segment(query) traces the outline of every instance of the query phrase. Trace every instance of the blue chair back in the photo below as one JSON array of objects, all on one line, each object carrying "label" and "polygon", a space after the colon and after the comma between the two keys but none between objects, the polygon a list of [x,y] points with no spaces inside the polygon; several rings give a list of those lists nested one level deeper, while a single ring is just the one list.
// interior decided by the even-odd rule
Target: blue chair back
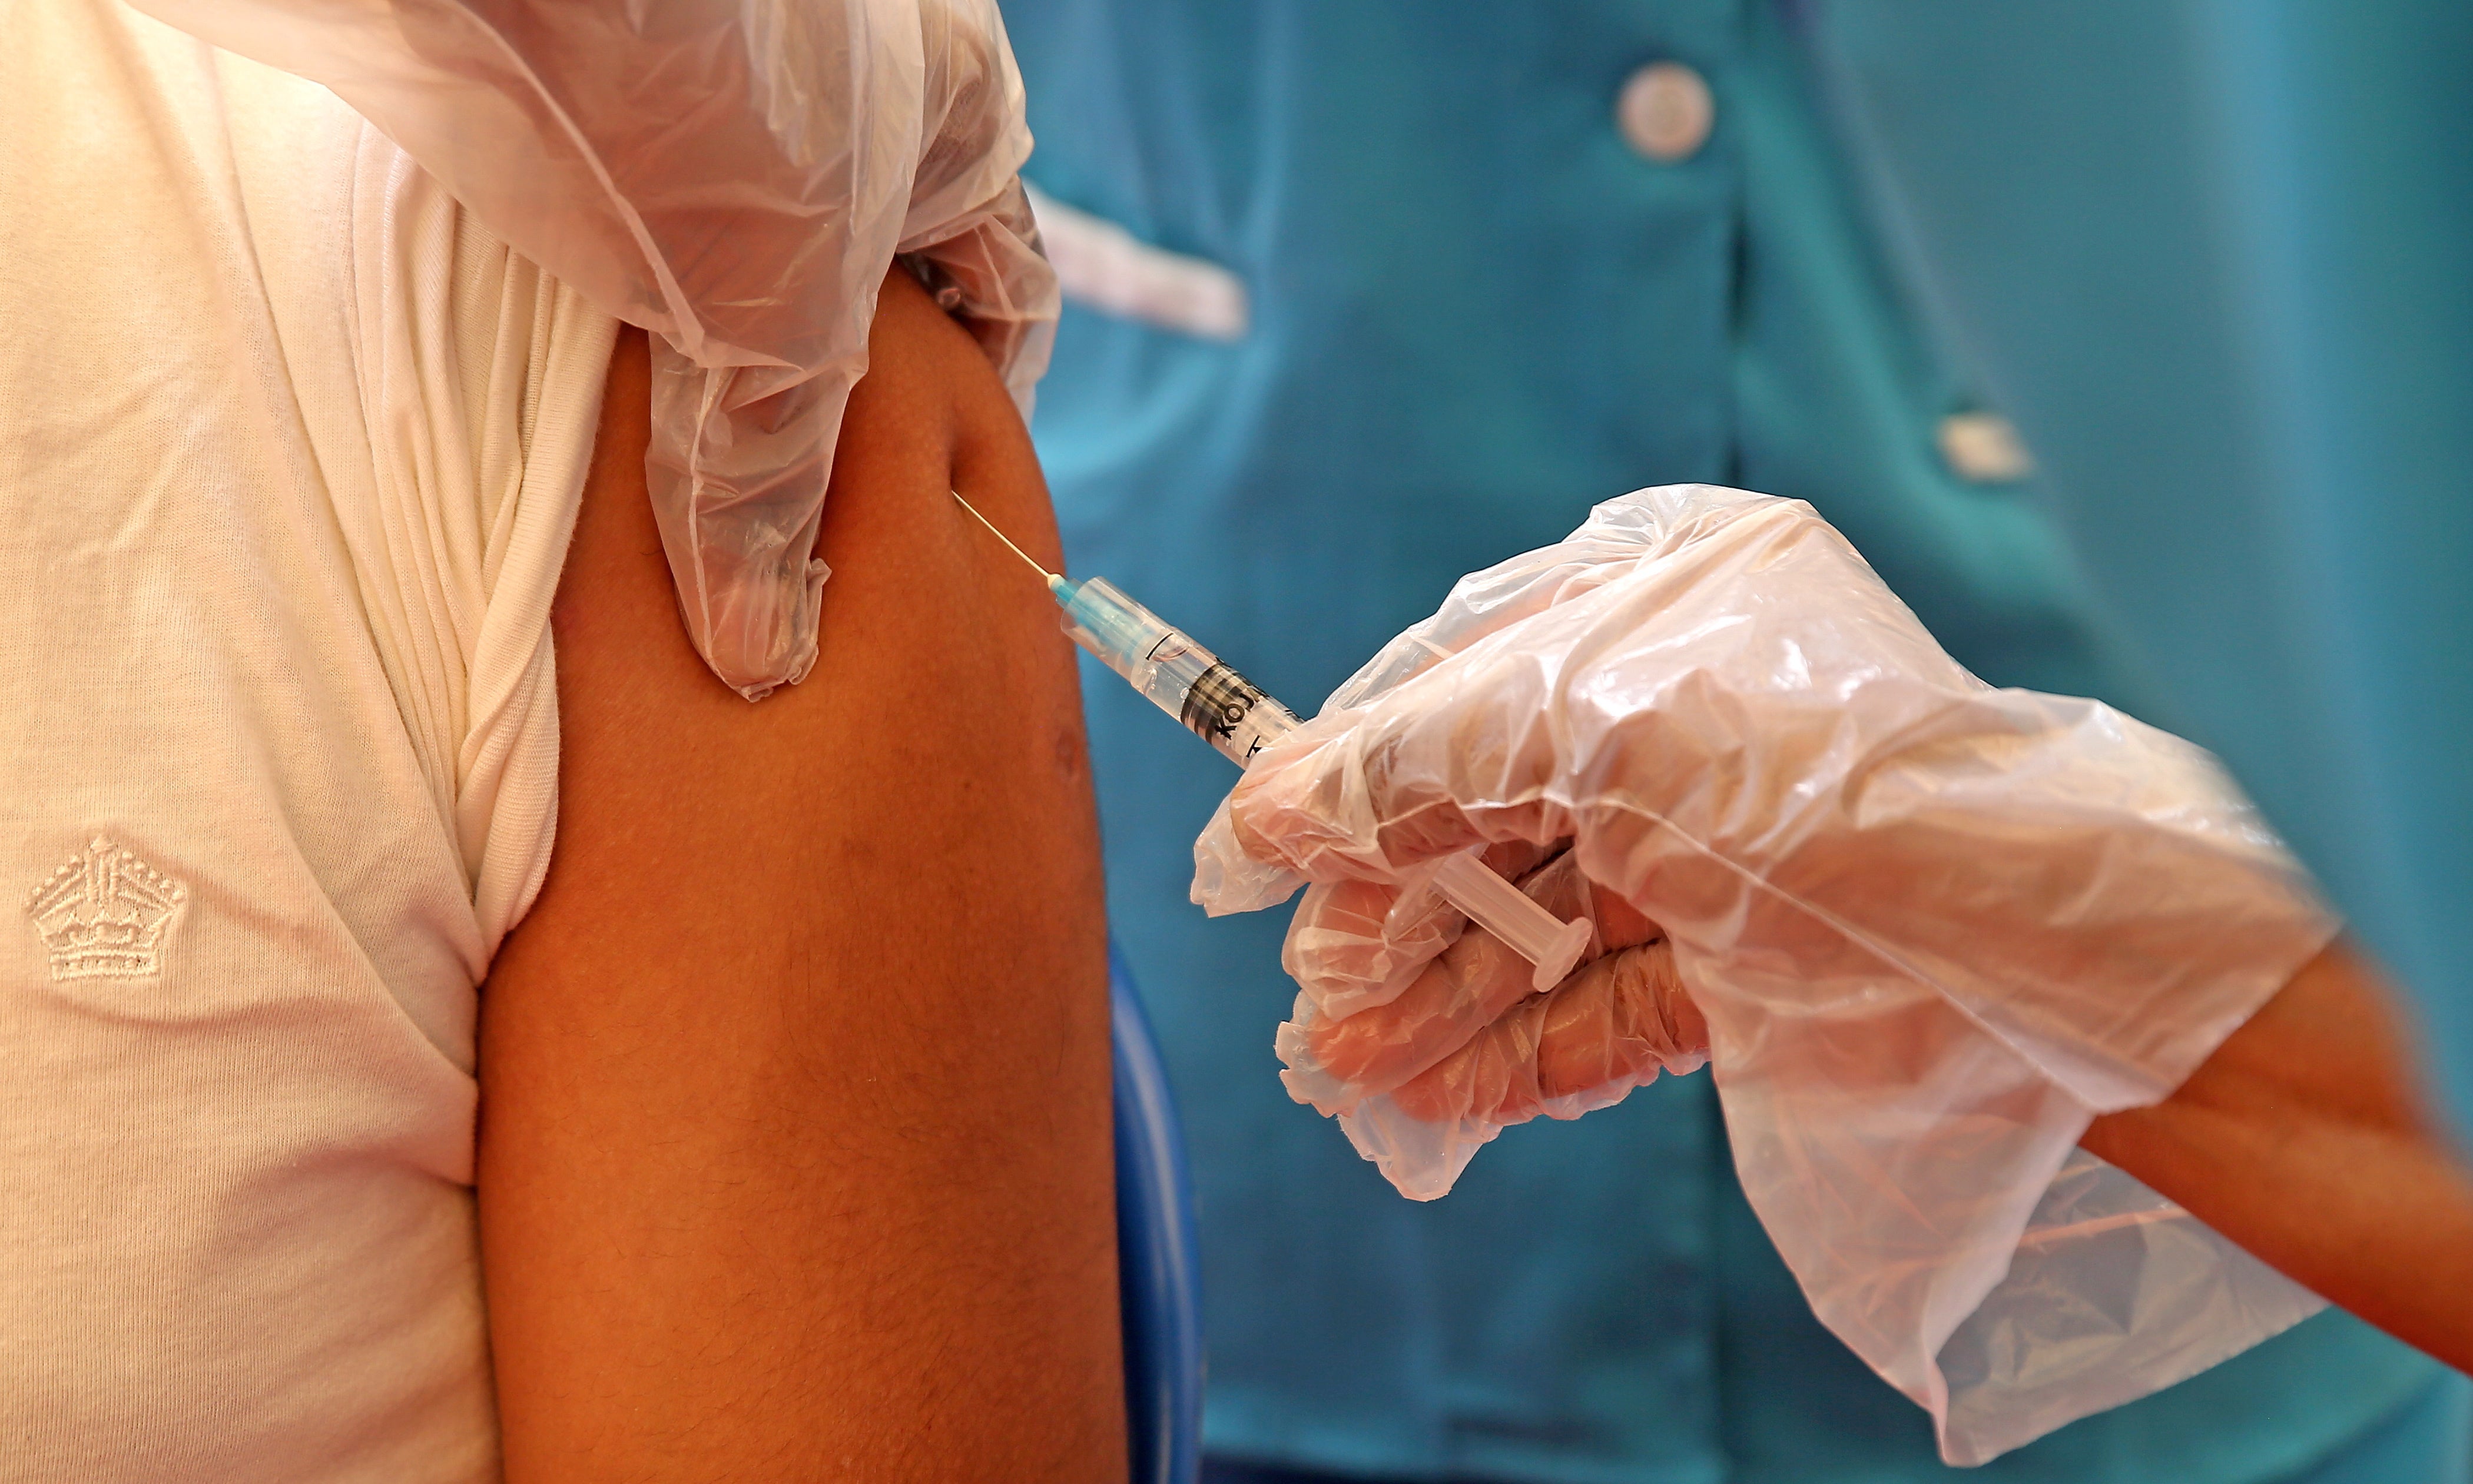
[{"label": "blue chair back", "polygon": [[1129,972],[1112,942],[1110,951],[1114,1064],[1115,1145],[1121,1309],[1133,1484],[1194,1484],[1199,1472],[1203,1364],[1197,1254],[1191,1191],[1180,1127],[1155,1042]]}]

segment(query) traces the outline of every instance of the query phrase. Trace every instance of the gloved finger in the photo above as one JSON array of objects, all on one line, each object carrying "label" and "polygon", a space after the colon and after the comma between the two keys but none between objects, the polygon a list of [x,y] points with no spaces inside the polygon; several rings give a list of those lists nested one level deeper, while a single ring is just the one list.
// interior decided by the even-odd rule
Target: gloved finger
[{"label": "gloved finger", "polygon": [[1258,910],[1287,898],[1306,880],[1363,879],[1396,883],[1403,871],[1481,841],[1548,843],[1572,834],[1569,809],[1560,803],[1556,696],[1566,676],[1552,658],[1572,646],[1566,606],[1578,605],[1632,568],[1662,533],[1619,502],[1599,509],[1573,538],[1463,578],[1436,615],[1401,633],[1326,703],[1320,714],[1261,754],[1196,841],[1192,899],[1213,915]]},{"label": "gloved finger", "polygon": [[[1354,681],[1315,718],[1256,760],[1229,796],[1225,826],[1240,852],[1317,879],[1394,878],[1401,871],[1477,843],[1521,840],[1543,845],[1573,834],[1569,790],[1561,788],[1565,666],[1540,658],[1562,654],[1587,630],[1594,604],[1574,600],[1528,612],[1353,705]],[[1557,585],[1559,590],[1592,586],[1573,579]]]},{"label": "gloved finger", "polygon": [[[1844,708],[1803,678],[1813,641],[1836,655],[1854,641],[1826,628],[1780,641],[1814,605],[1813,568],[1823,593],[1861,590],[1851,612],[1865,634],[1915,625],[1807,507],[1701,486],[1642,491],[1600,506],[1568,539],[1463,579],[1432,618],[1405,632],[1329,699],[1320,714],[1258,759],[1197,843],[1194,899],[1212,912],[1254,910],[1285,898],[1300,880],[1392,879],[1405,867],[1477,840],[1582,838],[1583,852],[1610,864],[1650,822],[1671,819],[1679,802],[1742,819],[1727,802],[1768,782],[1744,767],[1780,754],[1747,743],[1744,722],[1754,711],[1795,734],[1783,756],[1827,750]],[[1810,706],[1744,706],[1782,694],[1817,700]]]},{"label": "gloved finger", "polygon": [[1392,1090],[1391,1101],[1410,1117],[1436,1124],[1466,1120],[1501,1125],[1523,1122],[1542,1113],[1568,1118],[1609,1105],[1662,1072],[1693,1071],[1707,1061],[1708,1026],[1676,977],[1671,945],[1662,939],[1597,959],[1547,994],[1518,1005],[1445,1059]]},{"label": "gloved finger", "polygon": [[1544,845],[1571,834],[1569,814],[1549,794],[1555,762],[1552,749],[1507,744],[1499,733],[1517,729],[1511,718],[1547,715],[1545,700],[1489,676],[1469,682],[1488,689],[1481,719],[1463,728],[1453,718],[1473,703],[1445,685],[1464,665],[1456,656],[1403,687],[1441,691],[1429,709],[1419,710],[1416,697],[1389,702],[1378,715],[1318,717],[1305,731],[1333,733],[1327,741],[1299,733],[1267,753],[1241,778],[1228,799],[1227,826],[1243,854],[1320,880],[1359,879],[1396,881],[1403,872],[1479,844],[1512,840]]},{"label": "gloved finger", "polygon": [[[1659,961],[1672,962],[1661,943],[1603,958],[1558,988],[1555,999],[1529,999],[1456,1055],[1393,1092],[1365,1097],[1338,1113],[1338,1122],[1354,1146],[1407,1198],[1429,1201],[1447,1193],[1474,1154],[1510,1123],[1524,1121],[1538,1111],[1566,1119],[1615,1103],[1662,1070],[1681,1074],[1706,1063],[1706,1029],[1687,996],[1667,995],[1665,1014],[1645,1018],[1670,1032],[1674,1052],[1661,1050],[1661,1037],[1608,1032],[1606,988],[1616,1007],[1636,1006],[1642,990],[1675,990],[1657,971]],[[1533,1043],[1535,1055],[1523,1054],[1522,1041]]]},{"label": "gloved finger", "polygon": [[[1458,941],[1466,921],[1413,873],[1401,884],[1350,880],[1317,885],[1309,890],[1295,913],[1283,951],[1283,964],[1321,1018],[1335,1020],[1394,999]],[[1549,849],[1513,842],[1488,849],[1483,858],[1490,868],[1515,882],[1526,878],[1552,853]]]},{"label": "gloved finger", "polygon": [[[1283,1029],[1279,1043],[1283,1059],[1300,1076],[1288,1078],[1289,1089],[1332,1113],[1399,1086],[1453,1054],[1533,992],[1533,966],[1483,930],[1467,930],[1389,998],[1340,1017],[1308,1011]],[[1598,889],[1579,872],[1576,859],[1566,851],[1523,881],[1523,891],[1566,922],[1585,914],[1597,926],[1601,952],[1657,938],[1657,928],[1619,898]]]},{"label": "gloved finger", "polygon": [[1285,1077],[1290,1090],[1328,1113],[1347,1111],[1364,1098],[1390,1089],[1446,1057],[1530,993],[1531,967],[1506,946],[1480,930],[1463,932],[1451,949],[1431,962],[1396,998],[1337,1019],[1322,1017],[1300,994],[1297,1017],[1282,1027],[1275,1045],[1292,1074]]}]

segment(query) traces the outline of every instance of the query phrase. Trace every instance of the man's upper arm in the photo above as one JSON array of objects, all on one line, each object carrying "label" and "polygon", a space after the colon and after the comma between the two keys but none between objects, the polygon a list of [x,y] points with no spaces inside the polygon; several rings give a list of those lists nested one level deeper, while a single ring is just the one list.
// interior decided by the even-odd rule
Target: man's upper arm
[{"label": "man's upper arm", "polygon": [[642,486],[647,375],[640,335],[621,341],[592,475],[555,614],[564,744],[560,839],[540,900],[502,952],[483,997],[480,1214],[510,1478],[1123,1477],[1123,1427],[1116,1333],[1103,921],[1096,839],[1070,654],[1042,590],[945,495],[955,484],[1034,552],[1055,557],[1053,527],[1025,434],[973,343],[898,271],[887,279],[865,379],[846,419],[819,549],[828,562],[821,658],[808,681],[752,706],[715,682],[685,641]]}]

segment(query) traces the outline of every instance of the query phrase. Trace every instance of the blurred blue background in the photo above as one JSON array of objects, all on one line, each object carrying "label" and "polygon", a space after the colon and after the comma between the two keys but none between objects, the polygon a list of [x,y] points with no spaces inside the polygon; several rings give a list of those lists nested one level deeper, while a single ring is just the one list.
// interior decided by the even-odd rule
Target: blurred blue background
[{"label": "blurred blue background", "polygon": [[[2461,1115],[2473,1091],[2473,8],[2261,0],[1009,0],[1038,148],[1029,167],[1070,299],[1035,427],[1076,570],[1111,575],[1292,703],[1312,704],[1466,571],[1563,535],[1595,501],[1645,485],[1710,479],[1809,499],[1849,535],[1954,653],[1991,682],[2101,696],[2221,754],[2420,1003],[2437,1078]],[[1939,1478],[1926,1419],[1821,1331],[1740,1197],[1706,1079],[1669,1080],[1580,1123],[1515,1128],[1444,1203],[1406,1204],[1276,1082],[1268,1037],[1294,992],[1277,968],[1282,913],[1211,922],[1185,902],[1191,841],[1230,778],[1118,683],[1088,682],[1114,924],[1157,1024],[1192,1145],[1206,1285],[1211,1465],[1225,1481],[1334,1476],[1566,1484]],[[1987,1480],[2418,1482],[2468,1477],[2462,1380],[2345,1318],[2327,1315],[2189,1382],[1996,1460]]]}]

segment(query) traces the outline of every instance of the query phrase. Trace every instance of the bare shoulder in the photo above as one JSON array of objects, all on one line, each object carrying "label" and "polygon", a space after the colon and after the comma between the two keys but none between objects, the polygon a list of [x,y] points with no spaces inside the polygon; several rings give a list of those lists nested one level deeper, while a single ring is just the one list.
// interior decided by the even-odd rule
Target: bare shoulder
[{"label": "bare shoulder", "polygon": [[1036,551],[1054,556],[1054,530],[1025,432],[973,342],[899,272],[888,278],[864,379],[846,417],[820,543],[828,562],[821,658],[808,681],[752,706],[713,680],[685,639],[643,488],[648,370],[640,334],[621,339],[592,472],[555,614],[563,746],[559,839],[541,899],[503,951],[484,994],[481,1194],[485,1257],[511,1480],[620,1467],[648,1478],[810,1476],[827,1459],[906,1458],[922,1477],[1121,1478],[1122,1426],[1116,1352],[1103,919],[1095,831],[1070,654],[1045,596],[945,495],[956,482]]}]

